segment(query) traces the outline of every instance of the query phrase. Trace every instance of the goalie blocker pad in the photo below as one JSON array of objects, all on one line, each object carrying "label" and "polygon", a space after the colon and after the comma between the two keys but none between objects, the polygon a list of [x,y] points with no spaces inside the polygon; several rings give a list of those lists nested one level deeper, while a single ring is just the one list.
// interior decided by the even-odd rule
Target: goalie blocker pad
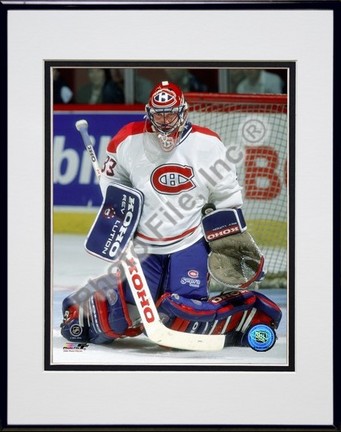
[{"label": "goalie blocker pad", "polygon": [[247,228],[242,211],[241,209],[222,209],[220,210],[214,210],[203,216],[202,220],[202,224],[204,231],[204,235],[207,242],[211,242],[220,238],[239,233],[246,231]]},{"label": "goalie blocker pad", "polygon": [[117,184],[107,186],[105,197],[102,203],[95,220],[89,232],[84,246],[87,252],[100,258],[112,262],[116,262],[121,258],[136,230],[140,219],[143,205],[143,195],[138,190]]}]

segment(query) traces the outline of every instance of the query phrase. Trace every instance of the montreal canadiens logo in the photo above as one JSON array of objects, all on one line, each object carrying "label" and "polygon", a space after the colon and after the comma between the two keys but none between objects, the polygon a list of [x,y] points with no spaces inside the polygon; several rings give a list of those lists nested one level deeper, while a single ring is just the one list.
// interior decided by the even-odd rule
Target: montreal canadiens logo
[{"label": "montreal canadiens logo", "polygon": [[168,108],[173,107],[176,103],[176,95],[173,91],[165,89],[163,89],[156,93],[153,97],[153,106],[156,108]]},{"label": "montreal canadiens logo", "polygon": [[167,164],[160,166],[153,171],[151,175],[151,183],[154,189],[158,192],[164,194],[178,194],[182,192],[191,190],[196,187],[192,179],[194,176],[193,168],[192,167],[174,164]]},{"label": "montreal canadiens logo", "polygon": [[188,272],[188,276],[192,278],[198,278],[199,276],[199,272],[196,270],[189,270]]},{"label": "montreal canadiens logo", "polygon": [[116,213],[114,207],[113,207],[110,206],[103,209],[102,213],[105,219],[110,219],[114,218]]}]

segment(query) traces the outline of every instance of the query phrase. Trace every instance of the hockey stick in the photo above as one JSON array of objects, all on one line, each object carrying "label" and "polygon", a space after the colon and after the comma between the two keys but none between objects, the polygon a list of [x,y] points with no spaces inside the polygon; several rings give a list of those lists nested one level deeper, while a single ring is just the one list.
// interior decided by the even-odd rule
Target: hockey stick
[{"label": "hockey stick", "polygon": [[[123,254],[121,262],[124,271],[148,338],[156,344],[178,349],[200,351],[216,351],[221,350],[224,346],[225,340],[225,336],[221,335],[204,335],[180,332],[170,329],[163,324],[161,320],[153,299],[140,262],[138,256],[136,255],[132,241],[130,241],[129,245]],[[78,120],[75,125],[82,137],[85,146],[90,156],[97,177],[101,177],[101,171],[92,144],[88,131],[88,124],[86,120]]]}]

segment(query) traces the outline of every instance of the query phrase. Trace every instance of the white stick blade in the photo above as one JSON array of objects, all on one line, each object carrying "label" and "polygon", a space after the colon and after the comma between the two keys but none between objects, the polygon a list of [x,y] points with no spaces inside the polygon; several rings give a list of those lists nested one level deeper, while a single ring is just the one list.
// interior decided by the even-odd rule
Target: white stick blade
[{"label": "white stick blade", "polygon": [[159,345],[182,350],[199,351],[221,351],[224,347],[225,339],[225,335],[207,335],[193,334],[176,331],[169,329],[160,322],[159,322],[147,332],[149,339]]}]

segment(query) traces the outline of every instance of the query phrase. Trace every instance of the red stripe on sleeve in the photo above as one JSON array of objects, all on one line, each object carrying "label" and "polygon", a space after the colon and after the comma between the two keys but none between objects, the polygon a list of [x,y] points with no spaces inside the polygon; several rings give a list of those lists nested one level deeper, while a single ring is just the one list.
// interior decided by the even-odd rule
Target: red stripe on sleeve
[{"label": "red stripe on sleeve", "polygon": [[192,133],[198,132],[204,134],[216,137],[217,138],[220,140],[221,140],[220,136],[215,132],[208,128],[197,125],[192,125]]},{"label": "red stripe on sleeve", "polygon": [[141,121],[137,122],[133,122],[129,123],[119,130],[119,131],[111,140],[108,145],[107,150],[108,152],[112,153],[116,153],[117,151],[118,146],[126,139],[130,136],[133,135],[140,134],[144,132],[149,131],[145,121]]}]

